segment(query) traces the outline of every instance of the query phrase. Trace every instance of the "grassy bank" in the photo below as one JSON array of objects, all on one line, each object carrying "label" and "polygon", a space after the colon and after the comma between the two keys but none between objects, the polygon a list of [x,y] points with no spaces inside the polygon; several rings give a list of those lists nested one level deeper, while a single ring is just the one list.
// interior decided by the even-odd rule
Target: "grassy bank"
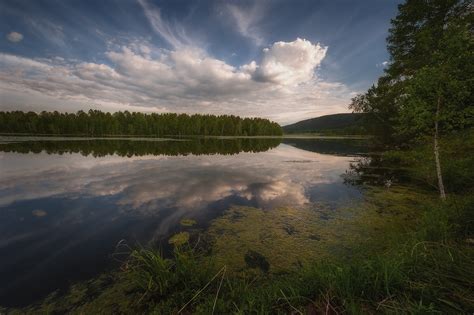
[{"label": "grassy bank", "polygon": [[[247,251],[243,260],[249,268],[242,269],[234,268],[215,255],[215,242],[204,235],[188,240],[188,236],[175,238],[174,257],[164,258],[158,249],[119,247],[130,255],[123,259],[121,270],[72,287],[68,293],[52,295],[41,303],[12,313],[62,313],[68,311],[79,314],[112,313],[145,313],[168,314],[176,313],[223,314],[279,314],[345,313],[356,314],[379,313],[471,313],[474,309],[474,138],[472,132],[444,139],[441,144],[443,172],[448,190],[448,200],[442,203],[438,198],[430,143],[422,144],[411,150],[386,152],[370,163],[355,166],[354,171],[366,179],[358,182],[365,191],[365,200],[350,210],[344,219],[327,224],[338,224],[338,229],[346,231],[332,247],[338,246],[345,249],[336,255],[321,256],[294,268],[272,272],[272,261],[257,251]],[[384,182],[389,177],[393,185],[371,185],[374,177]],[[403,169],[403,181],[399,181],[393,171]],[[251,211],[251,218],[264,218],[264,214]],[[273,218],[271,223],[277,225],[282,222]],[[241,215],[234,215],[239,220],[243,220]],[[299,246],[295,241],[290,247]]]}]

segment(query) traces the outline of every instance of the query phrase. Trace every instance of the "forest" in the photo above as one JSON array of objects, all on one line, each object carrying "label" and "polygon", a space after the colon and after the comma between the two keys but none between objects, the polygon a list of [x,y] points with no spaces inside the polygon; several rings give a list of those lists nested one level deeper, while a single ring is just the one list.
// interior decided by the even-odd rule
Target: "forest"
[{"label": "forest", "polygon": [[44,111],[40,113],[18,111],[0,112],[0,133],[9,134],[56,135],[104,136],[115,135],[152,136],[158,137],[167,136],[187,136],[191,135],[210,136],[277,136],[282,135],[281,127],[277,123],[261,118],[243,118],[232,115],[203,115],[197,114],[191,115],[170,113],[158,114],[154,113],[148,114],[128,111],[111,113],[92,109],[87,112],[81,111],[73,113],[48,112]]},{"label": "forest", "polygon": [[328,135],[368,135],[365,127],[363,118],[364,114],[356,113],[341,113],[339,114],[326,115],[301,121],[288,125],[282,127],[284,132],[289,134],[300,133],[314,133]]}]

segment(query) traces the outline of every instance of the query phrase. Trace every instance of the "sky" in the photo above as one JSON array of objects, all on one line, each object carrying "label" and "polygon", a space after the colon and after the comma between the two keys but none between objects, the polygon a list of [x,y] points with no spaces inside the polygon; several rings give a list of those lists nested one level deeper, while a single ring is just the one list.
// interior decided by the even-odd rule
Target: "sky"
[{"label": "sky", "polygon": [[389,60],[386,44],[390,19],[396,16],[398,0],[360,0],[226,1],[220,0],[198,1],[118,0],[1,0],[0,5],[0,110],[54,110],[65,112],[93,109],[112,112],[123,111],[231,114],[249,117],[265,117],[283,124],[328,114],[347,112],[351,98],[371,86],[382,73]]}]

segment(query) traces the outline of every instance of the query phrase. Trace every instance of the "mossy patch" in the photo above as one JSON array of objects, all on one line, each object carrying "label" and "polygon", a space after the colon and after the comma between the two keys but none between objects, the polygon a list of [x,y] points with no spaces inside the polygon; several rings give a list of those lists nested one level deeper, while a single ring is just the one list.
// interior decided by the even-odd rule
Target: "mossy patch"
[{"label": "mossy patch", "polygon": [[181,226],[188,227],[194,226],[197,223],[196,220],[185,218],[180,221]]},{"label": "mossy patch", "polygon": [[219,264],[228,266],[230,270],[241,271],[249,266],[247,256],[247,252],[257,252],[267,260],[270,272],[285,272],[326,258],[359,255],[359,244],[370,244],[381,249],[387,246],[386,239],[394,233],[403,233],[410,227],[415,226],[420,217],[418,207],[426,202],[431,196],[410,187],[394,186],[388,189],[384,187],[374,187],[367,190],[365,199],[348,207],[335,209],[322,204],[315,204],[302,208],[287,207],[265,210],[251,207],[233,206],[222,217],[215,219],[207,232],[212,241],[212,254]]},{"label": "mossy patch", "polygon": [[168,240],[169,244],[172,244],[176,246],[181,246],[189,242],[190,234],[187,232],[181,232],[174,235]]},{"label": "mossy patch", "polygon": [[[265,210],[249,207],[232,207],[221,217],[214,221],[208,231],[212,239],[213,248],[212,252],[219,264],[225,264],[232,270],[236,271],[241,270],[249,266],[249,261],[262,260],[249,258],[264,257],[269,266],[271,272],[287,271],[307,262],[323,257],[328,254],[327,248],[328,242],[320,241],[323,239],[328,241],[337,238],[337,232],[329,227],[329,221],[321,220],[317,209],[297,209],[288,207]],[[318,235],[317,240],[313,235]],[[267,267],[261,269],[266,271]]]}]

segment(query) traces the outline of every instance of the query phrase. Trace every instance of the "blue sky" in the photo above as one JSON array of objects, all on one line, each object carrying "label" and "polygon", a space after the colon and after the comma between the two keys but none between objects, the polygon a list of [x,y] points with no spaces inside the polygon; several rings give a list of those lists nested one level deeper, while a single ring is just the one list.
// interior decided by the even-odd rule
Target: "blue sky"
[{"label": "blue sky", "polygon": [[95,1],[57,0],[15,1],[2,0],[0,6],[0,109],[76,111],[80,109],[96,108],[106,111],[126,110],[139,111],[204,113],[267,117],[283,124],[330,113],[346,112],[351,97],[367,89],[382,73],[388,58],[385,40],[390,21],[396,14],[398,1],[365,0],[361,1],[340,0],[326,1],[190,1],[112,0]]}]

